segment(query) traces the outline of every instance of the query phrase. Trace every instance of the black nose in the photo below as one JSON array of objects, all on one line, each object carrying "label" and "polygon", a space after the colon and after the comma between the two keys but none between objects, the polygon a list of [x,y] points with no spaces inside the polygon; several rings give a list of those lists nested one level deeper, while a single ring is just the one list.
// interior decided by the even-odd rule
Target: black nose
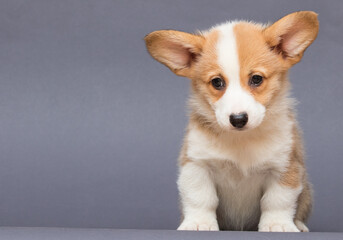
[{"label": "black nose", "polygon": [[230,117],[230,123],[236,128],[243,128],[246,124],[248,121],[248,114],[246,112],[242,112],[242,113],[235,114],[231,114]]}]

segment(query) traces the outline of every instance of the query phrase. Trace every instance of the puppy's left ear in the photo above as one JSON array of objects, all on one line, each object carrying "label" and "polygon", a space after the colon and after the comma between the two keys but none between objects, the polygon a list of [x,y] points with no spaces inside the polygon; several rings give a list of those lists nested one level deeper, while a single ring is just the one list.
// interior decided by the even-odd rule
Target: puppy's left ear
[{"label": "puppy's left ear", "polygon": [[306,48],[316,39],[318,32],[319,28],[319,24],[316,13],[311,11],[300,11],[288,15],[282,18],[270,26],[263,30],[263,33],[266,41],[270,48],[282,57],[282,60],[288,68],[300,61]]}]

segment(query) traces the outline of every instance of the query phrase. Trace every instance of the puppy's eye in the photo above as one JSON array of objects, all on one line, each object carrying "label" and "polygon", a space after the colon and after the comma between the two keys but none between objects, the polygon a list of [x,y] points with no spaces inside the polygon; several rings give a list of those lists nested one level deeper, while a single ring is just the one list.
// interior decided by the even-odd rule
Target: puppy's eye
[{"label": "puppy's eye", "polygon": [[211,83],[212,85],[215,89],[220,90],[224,89],[226,84],[225,85],[225,81],[222,79],[218,77],[213,79],[212,78]]},{"label": "puppy's eye", "polygon": [[252,86],[256,87],[261,85],[263,81],[263,77],[259,75],[252,75],[249,81],[249,84]]}]

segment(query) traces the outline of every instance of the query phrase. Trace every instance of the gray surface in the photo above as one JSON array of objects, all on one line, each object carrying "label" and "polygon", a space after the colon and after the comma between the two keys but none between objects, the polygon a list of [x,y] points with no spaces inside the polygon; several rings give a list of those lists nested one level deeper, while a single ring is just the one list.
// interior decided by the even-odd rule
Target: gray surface
[{"label": "gray surface", "polygon": [[175,29],[189,31],[206,28],[229,19],[251,19],[264,22],[271,21],[296,10],[313,10],[319,13],[320,31],[318,38],[306,53],[302,61],[290,73],[294,88],[294,95],[299,101],[299,119],[305,135],[309,173],[315,189],[315,210],[310,222],[310,229],[317,231],[343,231],[343,174],[342,149],[343,83],[342,79],[343,33],[342,15],[343,1],[283,1],[265,0],[261,1],[197,0],[187,1],[175,0],[163,1],[143,0],[118,1],[94,0],[20,0],[1,0],[0,5],[0,168],[0,226],[43,226],[175,229],[178,223],[178,201],[176,185],[176,161],[186,123],[185,104],[189,88],[189,81],[174,76],[168,69],[152,60],[146,52],[143,40],[144,35],[156,29]]},{"label": "gray surface", "polygon": [[102,229],[89,229],[47,228],[10,228],[0,228],[0,239],[5,240],[78,240],[76,239],[85,240],[91,239],[102,240],[174,240],[178,239],[189,240],[195,239],[200,240],[206,239],[221,240],[233,239],[238,240],[272,240],[270,239],[286,240],[339,240],[343,239],[343,233],[268,233],[246,232],[197,232],[161,230],[124,230]]}]

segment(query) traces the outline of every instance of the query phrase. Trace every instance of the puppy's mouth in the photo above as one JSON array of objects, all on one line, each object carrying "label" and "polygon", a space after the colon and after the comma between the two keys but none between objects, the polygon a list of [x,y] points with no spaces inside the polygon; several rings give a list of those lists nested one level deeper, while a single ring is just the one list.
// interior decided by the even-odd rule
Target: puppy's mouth
[{"label": "puppy's mouth", "polygon": [[246,127],[242,127],[244,128],[232,128],[231,130],[238,132],[242,132],[248,130],[248,128]]},{"label": "puppy's mouth", "polygon": [[247,132],[252,129],[254,129],[248,126],[245,126],[241,128],[236,128],[231,126],[229,130],[229,131],[234,132]]},{"label": "puppy's mouth", "polygon": [[223,126],[219,124],[221,129],[226,132],[238,132],[236,133],[242,132],[246,132],[254,128],[252,128],[249,126],[239,127],[241,128],[233,127],[232,125],[226,126],[228,125],[224,126]]}]

